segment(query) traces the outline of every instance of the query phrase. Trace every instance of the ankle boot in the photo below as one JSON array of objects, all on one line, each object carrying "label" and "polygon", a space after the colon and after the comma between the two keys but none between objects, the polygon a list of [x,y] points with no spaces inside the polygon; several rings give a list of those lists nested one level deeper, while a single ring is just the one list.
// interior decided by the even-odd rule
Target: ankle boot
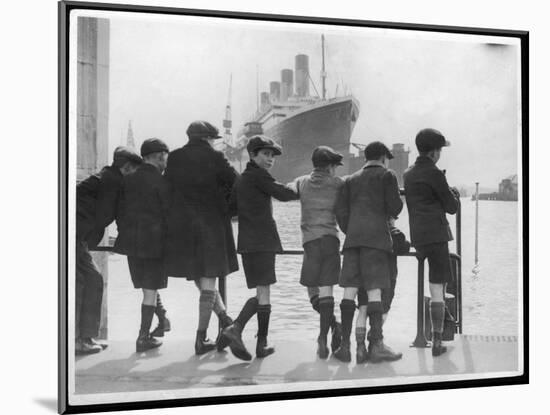
[{"label": "ankle boot", "polygon": [[432,356],[436,357],[439,356],[447,351],[447,349],[442,343],[442,333],[439,333],[433,332],[432,354]]},{"label": "ankle boot", "polygon": [[351,361],[350,343],[349,340],[343,339],[341,344],[340,346],[333,354],[334,357],[339,360],[346,363]]},{"label": "ankle boot", "polygon": [[142,352],[155,348],[157,348],[162,345],[162,342],[151,336],[150,334],[146,333],[140,333],[136,341],[136,352]]},{"label": "ankle boot", "polygon": [[234,356],[242,360],[249,361],[253,358],[246,348],[243,342],[242,337],[242,329],[240,325],[236,322],[235,322],[227,327],[221,332],[223,336],[230,340],[229,346]]},{"label": "ankle boot", "polygon": [[151,332],[151,336],[156,337],[164,337],[164,333],[170,331],[171,329],[171,324],[169,319],[165,316],[160,318],[159,319],[158,324],[156,328]]},{"label": "ankle boot", "polygon": [[267,343],[267,337],[265,336],[258,336],[257,338],[256,353],[256,357],[259,358],[263,358],[268,356],[274,353],[275,351],[274,347],[268,346]]},{"label": "ankle boot", "polygon": [[76,338],[75,349],[75,354],[78,355],[82,355],[93,354],[101,352],[103,350],[101,346],[93,343],[91,342],[86,338],[78,338],[77,340]]},{"label": "ankle boot", "polygon": [[398,360],[402,358],[402,353],[397,353],[383,343],[382,339],[378,339],[370,342],[369,344],[368,359],[373,363],[379,363],[383,361],[394,361]]},{"label": "ankle boot", "polygon": [[215,349],[216,346],[215,343],[210,340],[206,338],[206,332],[204,331],[197,331],[195,343],[195,354],[197,355],[201,355]]},{"label": "ankle boot", "polygon": [[224,329],[232,324],[233,324],[233,320],[229,316],[225,314],[224,316],[220,318],[220,330],[217,337],[216,342],[216,347],[218,352],[220,352],[224,350],[230,343],[230,339],[223,335],[223,329]]},{"label": "ankle boot", "polygon": [[319,336],[317,340],[318,345],[317,352],[318,357],[322,359],[327,359],[329,355],[329,350],[327,345],[327,341],[326,337]]}]

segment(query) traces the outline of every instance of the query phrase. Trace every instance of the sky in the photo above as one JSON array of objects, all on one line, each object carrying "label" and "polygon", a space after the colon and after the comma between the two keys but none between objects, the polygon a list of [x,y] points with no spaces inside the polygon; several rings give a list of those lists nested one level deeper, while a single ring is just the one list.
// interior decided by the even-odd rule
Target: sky
[{"label": "sky", "polygon": [[181,147],[187,140],[185,131],[189,123],[197,119],[206,119],[221,128],[228,97],[230,75],[232,79],[231,99],[234,133],[256,111],[258,75],[259,92],[269,90],[269,81],[279,81],[281,68],[294,68],[294,56],[303,53],[309,56],[311,77],[320,93],[321,33],[326,37],[327,92],[329,97],[351,92],[360,103],[360,115],[351,138],[351,142],[364,143],[379,139],[387,144],[402,143],[411,150],[410,163],[417,156],[413,139],[420,129],[430,127],[440,130],[452,144],[444,150],[438,166],[446,170],[449,184],[459,186],[471,186],[478,181],[482,188],[496,188],[501,179],[518,172],[519,116],[519,46],[513,42],[472,36],[453,36],[407,31],[341,27],[207,18],[114,14],[110,13],[110,94],[109,129],[110,149],[125,142],[130,119],[137,147],[145,138],[158,137],[166,141],[170,148]]}]

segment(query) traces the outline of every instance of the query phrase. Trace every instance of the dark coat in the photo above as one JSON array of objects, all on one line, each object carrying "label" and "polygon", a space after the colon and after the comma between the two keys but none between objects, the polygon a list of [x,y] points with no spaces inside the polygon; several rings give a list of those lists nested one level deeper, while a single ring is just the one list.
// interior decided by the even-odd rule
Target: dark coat
[{"label": "dark coat", "polygon": [[89,247],[93,247],[97,246],[103,237],[105,228],[115,220],[117,213],[119,192],[122,185],[123,176],[118,168],[111,166],[106,166],[99,173],[92,175],[77,184],[76,198],[77,197],[76,233],[77,241],[86,241]]},{"label": "dark coat", "polygon": [[412,245],[416,246],[440,242],[446,242],[453,239],[447,218],[446,213],[453,214],[457,212],[459,201],[450,189],[444,174],[431,159],[425,156],[419,156],[415,162],[404,174],[404,183],[406,200],[409,213],[410,232]]},{"label": "dark coat", "polygon": [[337,218],[339,226],[346,235],[343,249],[355,247],[369,247],[392,252],[392,240],[388,221],[389,217],[397,217],[403,208],[403,203],[400,197],[397,179],[394,172],[382,166],[372,165],[363,168],[346,179],[337,204]]},{"label": "dark coat", "polygon": [[276,182],[267,170],[259,167],[254,161],[250,161],[244,171],[235,184],[234,195],[236,199],[238,214],[238,253],[263,252],[282,252],[282,247],[273,214],[272,197],[280,201],[298,200],[299,196],[294,190],[283,184]]},{"label": "dark coat", "polygon": [[134,173],[124,177],[119,204],[119,215],[117,219],[118,233],[114,248],[115,252],[132,257],[141,258],[162,258],[164,242],[166,231],[166,219],[168,211],[169,197],[167,185],[164,178],[158,168],[145,162]]},{"label": "dark coat", "polygon": [[228,202],[237,173],[229,164],[221,152],[216,151],[205,141],[198,139],[191,139],[186,145],[169,153],[165,175],[171,189],[171,205],[168,220],[168,229],[166,251],[166,263],[169,276],[194,279],[202,277],[221,277],[237,270],[238,266]]}]

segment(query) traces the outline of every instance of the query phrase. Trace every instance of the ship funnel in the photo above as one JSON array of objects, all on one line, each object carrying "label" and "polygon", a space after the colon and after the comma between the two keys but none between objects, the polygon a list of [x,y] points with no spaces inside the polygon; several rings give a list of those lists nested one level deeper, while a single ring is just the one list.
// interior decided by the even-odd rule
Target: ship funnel
[{"label": "ship funnel", "polygon": [[280,82],[275,81],[271,81],[273,82],[270,82],[270,96],[271,102],[279,101],[280,99],[280,92],[281,86]]},{"label": "ship funnel", "polygon": [[281,72],[281,83],[280,100],[285,101],[293,95],[293,71],[290,69],[283,69]]},{"label": "ship funnel", "polygon": [[300,97],[305,97],[309,96],[309,59],[307,55],[302,54],[296,55],[295,60],[296,87],[296,95]]},{"label": "ship funnel", "polygon": [[261,111],[264,111],[269,107],[270,103],[270,96],[268,92],[261,92],[260,99],[260,107]]}]

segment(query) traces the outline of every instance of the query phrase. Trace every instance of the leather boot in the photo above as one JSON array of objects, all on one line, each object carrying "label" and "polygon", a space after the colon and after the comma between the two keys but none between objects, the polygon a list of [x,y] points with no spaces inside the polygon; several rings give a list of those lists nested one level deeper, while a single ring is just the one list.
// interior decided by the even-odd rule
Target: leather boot
[{"label": "leather boot", "polygon": [[253,358],[246,348],[241,337],[242,333],[242,328],[236,322],[225,328],[222,332],[222,335],[228,338],[230,342],[229,346],[233,354],[238,358],[242,360],[249,361]]},{"label": "leather boot", "polygon": [[75,355],[85,355],[98,353],[102,351],[103,349],[99,344],[95,344],[91,342],[89,338],[77,338],[75,344]]},{"label": "leather boot", "polygon": [[151,336],[151,335],[147,333],[145,334],[140,334],[137,340],[136,341],[136,352],[143,352],[152,349],[157,348],[162,345],[162,342]]},{"label": "leather boot", "polygon": [[98,345],[104,350],[108,348],[108,344],[103,342],[99,342],[97,341],[93,338],[89,338],[87,339],[91,344]]},{"label": "leather boot", "polygon": [[259,358],[263,358],[268,356],[274,353],[275,351],[274,347],[268,346],[267,343],[267,337],[265,336],[258,336],[257,338],[256,353],[256,357]]},{"label": "leather boot", "polygon": [[171,325],[170,320],[166,317],[160,318],[157,327],[151,332],[151,336],[156,337],[164,337],[164,333],[170,331],[171,329]]},{"label": "leather boot", "polygon": [[379,340],[374,340],[369,343],[369,349],[368,356],[369,360],[373,363],[378,363],[384,361],[394,361],[398,360],[402,358],[402,353],[398,353],[394,352],[391,348],[385,345],[381,339],[377,339]]},{"label": "leather boot", "polygon": [[344,339],[341,344],[340,346],[333,354],[334,357],[339,360],[346,363],[351,361],[350,343],[349,340]]},{"label": "leather boot", "polygon": [[221,329],[218,334],[218,336],[216,340],[216,345],[218,353],[219,352],[223,351],[230,344],[230,340],[227,336],[223,335],[223,329],[230,326],[232,323],[233,325],[233,320],[228,316],[226,315],[221,318],[220,319],[220,323]]},{"label": "leather boot", "polygon": [[327,344],[327,339],[320,336],[319,336],[317,340],[318,345],[317,352],[318,357],[322,359],[327,359],[329,355],[329,350]]},{"label": "leather boot", "polygon": [[433,332],[432,354],[432,356],[436,357],[442,355],[440,354],[444,354],[447,350],[446,346],[443,346],[442,341],[442,333],[439,333]]},{"label": "leather boot", "polygon": [[197,331],[195,343],[195,354],[197,355],[201,355],[215,349],[216,345],[211,340],[206,338],[206,332],[204,331]]},{"label": "leather boot", "polygon": [[366,348],[365,342],[364,341],[362,342],[358,342],[356,352],[356,363],[358,364],[362,364],[368,361],[369,359],[369,355]]}]

